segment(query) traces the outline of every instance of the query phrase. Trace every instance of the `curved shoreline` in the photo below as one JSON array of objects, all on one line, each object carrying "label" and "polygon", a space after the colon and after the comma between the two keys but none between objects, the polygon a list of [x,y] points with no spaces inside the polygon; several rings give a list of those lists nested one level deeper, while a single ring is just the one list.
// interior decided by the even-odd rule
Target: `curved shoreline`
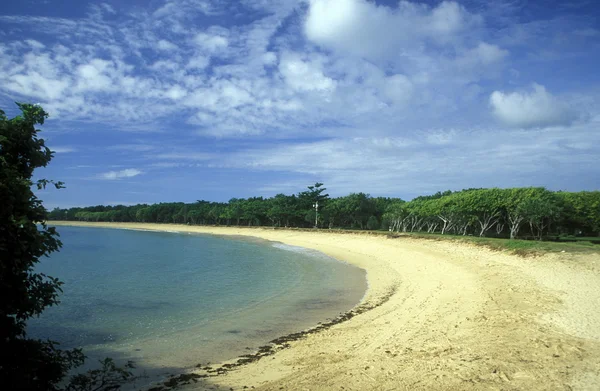
[{"label": "curved shoreline", "polygon": [[[67,224],[72,225],[165,230],[214,234],[251,236],[317,250],[336,259],[343,260],[366,270],[369,289],[362,303],[376,303],[388,293],[389,297],[378,306],[313,334],[303,335],[300,340],[280,341],[291,346],[268,356],[268,360],[249,361],[242,366],[232,366],[220,376],[203,379],[182,389],[310,389],[383,390],[392,389],[421,390],[474,389],[583,390],[600,389],[600,314],[597,310],[600,300],[600,256],[596,254],[581,255],[555,254],[525,260],[509,254],[458,243],[428,241],[409,238],[393,239],[377,236],[253,228],[202,227],[149,224]],[[199,378],[210,374],[200,367],[193,375]],[[189,382],[199,380],[189,377],[180,380]]]},{"label": "curved shoreline", "polygon": [[[280,244],[302,250],[309,250],[328,257],[336,262],[365,271],[365,289],[360,299],[349,309],[332,318],[328,318],[299,331],[279,336],[260,347],[253,353],[235,356],[214,364],[202,366],[201,364],[193,365],[179,373],[171,375],[167,380],[149,385],[153,390],[161,386],[175,387],[193,380],[220,376],[235,368],[257,361],[276,352],[290,347],[290,342],[297,341],[313,334],[320,332],[340,323],[347,321],[355,316],[382,305],[393,293],[394,289],[376,302],[366,302],[369,289],[368,274],[365,269],[345,260],[335,258],[316,249],[296,245],[292,245],[281,240],[275,240],[257,235],[254,228],[250,234],[246,232],[231,232],[231,227],[211,227],[179,225],[171,225],[124,223],[96,223],[61,221],[49,221],[49,225],[80,227],[118,229],[145,232],[161,232],[179,234],[195,234],[237,238],[241,240],[252,238],[268,244]],[[203,374],[189,373],[191,367],[204,372]],[[227,229],[224,233],[215,230]],[[235,230],[246,228],[236,226]]]}]

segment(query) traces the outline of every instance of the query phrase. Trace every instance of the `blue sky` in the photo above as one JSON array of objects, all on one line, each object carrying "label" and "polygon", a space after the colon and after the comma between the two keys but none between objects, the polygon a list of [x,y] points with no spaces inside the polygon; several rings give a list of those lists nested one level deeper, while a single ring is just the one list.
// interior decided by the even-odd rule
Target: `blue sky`
[{"label": "blue sky", "polygon": [[33,1],[5,2],[0,11],[0,105],[10,117],[16,114],[14,101],[40,103],[51,115],[42,133],[57,156],[39,175],[66,182],[67,189],[39,193],[48,207],[148,202],[212,200],[296,192],[317,181],[324,182],[332,196],[362,191],[373,195],[409,198],[442,190],[476,187],[545,186],[554,190],[592,190],[600,185],[600,3],[594,0],[558,1],[367,1],[363,0],[251,1],[162,0],[158,1]]}]

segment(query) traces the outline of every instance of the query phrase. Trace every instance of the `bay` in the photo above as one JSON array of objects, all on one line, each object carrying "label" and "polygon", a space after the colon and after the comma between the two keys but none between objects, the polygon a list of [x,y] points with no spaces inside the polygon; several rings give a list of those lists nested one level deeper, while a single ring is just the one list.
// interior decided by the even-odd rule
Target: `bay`
[{"label": "bay", "polygon": [[276,337],[302,330],[347,311],[358,303],[367,288],[364,271],[315,251],[250,238],[160,232],[62,226],[58,228],[64,248],[39,262],[38,271],[57,277],[64,282],[60,305],[47,309],[40,318],[32,320],[27,327],[30,336],[59,341],[63,348],[82,347],[92,365],[95,360],[110,356],[120,362],[131,360],[154,381],[157,377],[180,372],[201,363],[220,361],[248,353]]}]

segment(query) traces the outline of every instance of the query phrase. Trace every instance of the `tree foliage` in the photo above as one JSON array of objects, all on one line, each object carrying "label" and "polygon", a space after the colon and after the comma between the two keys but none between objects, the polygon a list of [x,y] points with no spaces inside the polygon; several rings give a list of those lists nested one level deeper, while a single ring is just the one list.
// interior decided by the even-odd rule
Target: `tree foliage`
[{"label": "tree foliage", "polygon": [[[32,178],[35,169],[46,166],[52,158],[52,152],[39,137],[35,125],[44,123],[47,115],[40,106],[19,103],[22,114],[10,120],[0,111],[0,217],[0,324],[0,376],[4,384],[11,385],[10,389],[53,390],[69,369],[83,363],[83,354],[79,351],[60,351],[52,341],[31,340],[26,337],[26,321],[32,317],[40,315],[44,309],[58,303],[58,296],[61,291],[61,283],[56,279],[34,271],[34,267],[40,258],[58,250],[61,246],[56,229],[46,226],[47,212],[32,190],[33,183]],[[35,184],[41,189],[51,182],[40,181]],[[55,187],[61,187],[61,183],[56,183]]]},{"label": "tree foliage", "polygon": [[[48,115],[39,105],[18,104],[22,114],[9,120],[0,109],[0,206],[0,295],[0,381],[3,388],[8,390],[49,391],[60,389],[69,370],[83,364],[85,357],[80,349],[61,350],[55,341],[30,339],[26,334],[27,319],[40,315],[47,307],[58,304],[62,284],[58,279],[36,272],[35,267],[41,258],[59,250],[62,245],[55,228],[46,226],[49,214],[31,188],[43,189],[49,184],[61,189],[62,183],[42,179],[34,183],[32,179],[35,169],[47,166],[54,154],[38,136],[39,130],[34,127],[44,122]],[[68,390],[88,390],[77,385],[83,382],[97,390],[117,389],[118,383],[112,382],[112,389],[101,385],[89,372],[78,376],[78,382],[68,383]],[[108,376],[115,380],[114,374],[126,376],[126,380],[134,376],[126,369],[108,365],[103,367]]]},{"label": "tree foliage", "polygon": [[458,192],[439,193],[432,197],[419,197],[408,203],[392,205],[385,214],[392,230],[407,232],[421,231],[484,236],[501,236],[515,238],[519,236],[541,240],[546,235],[572,235],[577,234],[598,235],[599,229],[595,219],[600,215],[600,192],[583,192],[577,193],[553,192],[544,188],[532,187],[531,188],[487,189],[469,189]]},{"label": "tree foliage", "polygon": [[57,209],[50,214],[53,219],[62,220],[170,223],[292,227],[314,227],[315,216],[314,203],[319,200],[319,225],[329,228],[374,229],[383,229],[402,232],[423,232],[480,236],[519,237],[541,239],[551,234],[598,236],[600,229],[600,192],[553,192],[541,187],[500,189],[496,188],[438,192],[431,196],[420,196],[409,202],[396,198],[374,197],[364,193],[353,193],[346,196],[331,198],[324,193],[323,184],[319,183],[305,191],[293,195],[278,194],[271,198],[256,197],[245,199],[232,199],[227,203],[200,201],[194,204],[166,203],[151,205],[121,206],[98,206],[86,208]]}]

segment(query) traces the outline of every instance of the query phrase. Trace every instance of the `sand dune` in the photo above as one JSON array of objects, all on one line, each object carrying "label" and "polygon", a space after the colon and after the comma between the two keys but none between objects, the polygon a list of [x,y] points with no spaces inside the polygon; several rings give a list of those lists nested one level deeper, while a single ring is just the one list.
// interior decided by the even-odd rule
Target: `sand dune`
[{"label": "sand dune", "polygon": [[362,305],[378,304],[390,292],[394,292],[384,303],[349,320],[291,343],[289,348],[217,376],[202,369],[196,373],[210,376],[205,383],[190,384],[182,389],[196,389],[327,390],[600,390],[600,256],[561,254],[525,259],[468,245],[401,238],[393,239],[362,235],[263,229],[200,227],[124,223],[103,225],[112,227],[196,232],[226,235],[248,235],[314,249],[366,269],[370,288]]}]

